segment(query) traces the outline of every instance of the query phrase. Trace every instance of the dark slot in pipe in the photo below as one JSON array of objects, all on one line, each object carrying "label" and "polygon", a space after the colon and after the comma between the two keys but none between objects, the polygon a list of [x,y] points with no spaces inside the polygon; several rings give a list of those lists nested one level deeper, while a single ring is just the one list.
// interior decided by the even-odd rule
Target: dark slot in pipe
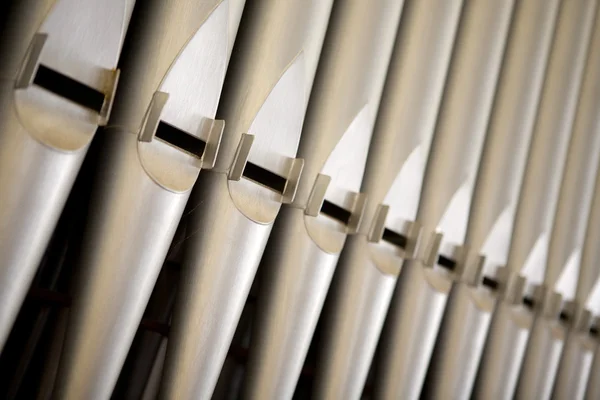
[{"label": "dark slot in pipe", "polygon": [[178,128],[163,121],[160,121],[156,130],[155,137],[171,145],[199,158],[201,158],[204,152],[206,145],[204,141],[191,135],[186,132],[181,130]]},{"label": "dark slot in pipe", "polygon": [[321,208],[321,212],[326,215],[347,225],[351,216],[351,212],[328,201],[324,200]]},{"label": "dark slot in pipe", "polygon": [[280,176],[257,165],[247,161],[245,168],[243,172],[243,176],[248,179],[253,181],[261,185],[269,188],[279,193],[283,193],[287,181],[286,178]]},{"label": "dark slot in pipe", "polygon": [[43,88],[57,95],[89,109],[93,110],[99,113],[102,109],[105,99],[105,95],[97,90],[75,80],[43,65],[39,65],[37,72],[33,81],[34,84]]}]

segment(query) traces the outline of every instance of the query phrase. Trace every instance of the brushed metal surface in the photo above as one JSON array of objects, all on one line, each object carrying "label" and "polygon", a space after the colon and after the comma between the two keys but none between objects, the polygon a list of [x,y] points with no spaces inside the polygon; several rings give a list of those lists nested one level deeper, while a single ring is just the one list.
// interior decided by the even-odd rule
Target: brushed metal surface
[{"label": "brushed metal surface", "polygon": [[[84,231],[82,256],[79,267],[77,291],[74,299],[56,386],[56,395],[65,398],[105,399],[110,397],[189,196],[199,172],[200,164],[197,158],[160,140],[142,137],[146,111],[152,104],[156,92],[168,93],[168,98],[158,116],[164,121],[206,141],[206,131],[201,129],[205,121],[214,117],[232,43],[228,39],[230,24],[238,25],[228,17],[232,9],[243,7],[243,0],[175,0],[169,1],[153,0],[144,3],[134,17],[134,25],[123,60],[122,86],[115,102],[113,117],[104,132],[102,158],[92,195],[91,218]],[[137,290],[131,291],[131,282],[136,282]]]},{"label": "brushed metal surface", "polygon": [[[263,277],[258,298],[257,311],[251,340],[249,358],[244,387],[244,399],[291,399],[306,356],[313,334],[335,267],[339,255],[325,253],[316,245],[306,233],[303,210],[287,207],[281,211],[271,237],[282,237],[282,233],[286,235],[291,235],[295,240],[287,242],[286,246],[274,246],[269,248],[262,261],[263,265],[274,265],[280,268],[271,268]],[[294,263],[283,264],[282,261],[294,260]]]},{"label": "brushed metal surface", "polygon": [[369,196],[361,234],[348,239],[337,267],[324,311],[319,359],[317,366],[316,379],[324,394],[358,399],[362,391],[400,269],[402,265],[402,249],[382,241],[370,244],[367,232],[374,224],[378,205],[388,205],[389,209],[383,222],[387,228],[406,235],[408,222],[415,220],[425,167],[448,68],[462,2],[433,0],[421,1],[405,1],[398,34],[374,131],[361,190]]},{"label": "brushed metal surface", "polygon": [[496,275],[496,267],[506,265],[517,203],[525,170],[525,165],[535,121],[560,3],[558,0],[535,0],[516,2],[493,108],[489,124],[474,191],[466,237],[466,241],[472,249],[486,257],[483,274],[492,277]]},{"label": "brushed metal surface", "polygon": [[[471,250],[485,256],[483,274],[499,282],[496,269],[506,263],[516,206],[523,176],[526,158],[542,86],[559,5],[559,1],[536,0],[523,2],[516,2],[492,111],[477,176],[466,234],[466,241]],[[464,283],[460,283],[451,291],[442,325],[428,374],[427,394],[434,397],[468,398],[471,393],[495,304],[500,293],[492,293],[478,284],[478,288],[470,287]],[[503,290],[501,281],[498,290]]]},{"label": "brushed metal surface", "polygon": [[562,1],[552,47],[549,59],[532,141],[530,147],[523,184],[517,208],[507,265],[511,271],[521,271],[531,285],[543,282],[548,255],[550,236],[556,210],[561,180],[563,174],[570,134],[572,129],[595,16],[596,1],[585,0],[581,1]]},{"label": "brushed metal surface", "polygon": [[548,263],[545,278],[545,284],[561,294],[564,301],[575,299],[577,282],[580,271],[580,262],[594,189],[594,185],[600,158],[600,119],[598,115],[600,108],[600,93],[597,89],[600,84],[600,7],[597,7],[595,25],[589,46],[589,52],[584,72],[582,84],[561,184],[548,255]]},{"label": "brushed metal surface", "polygon": [[588,382],[587,386],[585,390],[585,399],[593,399],[600,398],[600,359],[597,345],[594,353],[593,360],[589,375]]},{"label": "brushed metal surface", "polygon": [[442,398],[446,396],[455,399],[469,399],[470,397],[481,354],[484,347],[494,308],[496,304],[496,296],[480,286],[476,287],[460,282],[454,285],[449,295],[448,302],[432,357],[427,375],[427,384],[423,389],[423,395],[429,398]]},{"label": "brushed metal surface", "polygon": [[33,84],[19,90],[15,87],[18,71],[25,59],[29,45],[37,33],[47,35],[37,61],[45,66],[99,90],[104,89],[106,75],[116,68],[122,43],[134,2],[130,0],[84,0],[37,1],[29,0],[15,3],[14,13],[2,35],[0,62],[0,184],[2,191],[0,201],[0,349],[2,348],[38,266],[99,122],[99,113],[93,111]]},{"label": "brushed metal surface", "polygon": [[[365,196],[358,195],[370,139],[401,12],[402,1],[380,0],[370,3],[353,0],[334,5],[302,133],[298,155],[305,159],[303,176],[299,184],[296,199],[290,208],[282,212],[268,246],[268,253],[263,264],[265,280],[262,284],[259,299],[259,318],[253,332],[251,350],[245,392],[246,398],[291,398],[340,252],[347,234],[355,230],[357,219],[355,207]],[[322,213],[310,217],[306,210],[312,189],[319,176],[331,177],[325,193],[325,200],[352,212],[352,223],[343,224]]]},{"label": "brushed metal surface", "polygon": [[549,399],[551,395],[553,385],[567,332],[567,328],[558,321],[553,318],[549,318],[542,316],[538,316],[534,322],[530,335],[526,351],[524,356],[515,394],[515,399]]},{"label": "brushed metal surface", "polygon": [[[416,220],[423,225],[425,236],[437,231],[443,234],[441,253],[450,258],[455,258],[457,250],[464,245],[471,197],[503,55],[513,6],[513,0],[492,2],[468,1],[464,2],[453,55],[424,180],[422,193]],[[439,267],[417,273],[419,262],[409,262],[411,272],[404,272],[408,265],[403,267],[392,303],[388,324],[383,340],[387,344],[379,368],[380,378],[376,381],[378,398],[415,398],[419,395],[446,303],[451,278]],[[430,275],[447,282],[448,288],[438,291],[434,288],[424,289],[425,282],[419,274],[426,276]],[[425,302],[427,298],[435,298],[436,302],[431,309],[416,310],[412,302]],[[415,293],[420,299],[411,298],[407,293],[420,288],[420,292]],[[417,335],[414,327],[424,324]]]},{"label": "brushed metal surface", "polygon": [[382,336],[381,354],[375,379],[373,395],[375,399],[415,399],[419,398],[430,357],[449,293],[453,283],[451,278],[429,268],[424,268],[418,261],[407,262],[402,268]]},{"label": "brushed metal surface", "polygon": [[472,393],[473,399],[513,399],[514,393],[519,375],[520,366],[524,355],[533,321],[533,314],[521,305],[516,305],[501,300],[493,314],[479,368]]},{"label": "brushed metal surface", "polygon": [[586,387],[587,387],[595,351],[597,346],[597,340],[589,335],[589,332],[578,332],[571,330],[567,336],[563,350],[552,393],[552,398],[558,400],[562,399],[583,400],[585,395]]},{"label": "brushed metal surface", "polygon": [[287,2],[266,0],[254,2],[246,9],[226,79],[218,113],[227,123],[215,169],[197,183],[188,224],[188,236],[183,265],[186,284],[181,288],[174,315],[160,395],[164,398],[209,398],[213,391],[274,221],[284,200],[283,195],[240,175],[240,180],[231,180],[235,157],[239,156],[238,145],[249,133],[254,137],[246,161],[286,178],[294,164],[304,117],[322,45],[331,6],[331,1]]}]

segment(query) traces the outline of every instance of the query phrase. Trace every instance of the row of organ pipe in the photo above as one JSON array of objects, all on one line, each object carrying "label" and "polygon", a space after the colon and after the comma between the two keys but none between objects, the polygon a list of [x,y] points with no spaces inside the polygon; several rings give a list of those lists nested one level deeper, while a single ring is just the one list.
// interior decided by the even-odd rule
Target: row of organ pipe
[{"label": "row of organ pipe", "polygon": [[0,53],[0,397],[10,399],[462,399],[600,399],[600,99],[600,3],[594,0],[12,0],[3,4]]}]

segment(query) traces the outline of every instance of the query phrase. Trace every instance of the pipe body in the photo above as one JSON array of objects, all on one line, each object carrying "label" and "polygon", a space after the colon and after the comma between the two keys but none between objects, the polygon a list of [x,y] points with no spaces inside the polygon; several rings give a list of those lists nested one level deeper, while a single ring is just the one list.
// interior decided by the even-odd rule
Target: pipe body
[{"label": "pipe body", "polygon": [[[115,104],[113,116],[103,134],[104,148],[93,191],[90,218],[84,233],[77,288],[74,299],[56,386],[56,395],[66,398],[104,399],[110,396],[130,347],[189,196],[201,168],[217,150],[219,133],[214,118],[233,40],[244,0],[179,0],[173,1],[151,0],[141,5],[132,19],[132,29],[124,52],[122,86]],[[205,143],[204,152],[195,152],[193,146]],[[131,290],[131,282],[136,282],[136,290]],[[188,144],[182,144],[179,138],[186,138]]]},{"label": "pipe body", "polygon": [[[347,234],[358,231],[364,208],[364,195],[358,193],[363,174],[370,140],[402,9],[402,1],[380,0],[369,2],[353,0],[334,4],[316,79],[302,135],[298,154],[305,159],[303,176],[298,188],[298,194],[293,204],[282,209],[262,263],[263,273],[257,308],[257,320],[253,329],[244,394],[245,398],[292,398],[331,279],[334,269]],[[332,204],[348,212],[349,218],[340,220],[331,210]],[[316,390],[315,398],[327,397]]]},{"label": "pipe body", "polygon": [[[403,260],[411,257],[419,239],[420,231],[414,222],[418,206],[424,172],[450,60],[462,2],[437,0],[418,1],[410,0],[405,3],[395,47],[374,131],[361,190],[369,196],[361,233],[348,239],[341,255],[323,313],[323,330],[321,334],[316,377],[318,388],[326,393],[343,395],[347,398],[358,398],[362,392]],[[388,235],[370,233],[387,229],[406,238],[405,245],[394,243]]]},{"label": "pipe body", "polygon": [[227,122],[215,168],[199,180],[191,200],[191,211],[187,223],[187,237],[183,251],[182,279],[175,306],[160,393],[161,398],[210,398],[214,390],[274,221],[280,211],[281,203],[291,203],[301,182],[300,175],[305,164],[301,158],[296,158],[298,144],[331,9],[331,1],[289,2],[262,0],[254,2],[246,9],[226,79],[217,115]]},{"label": "pipe body", "polygon": [[[571,217],[564,219],[565,212],[570,213],[574,203],[585,208],[586,196],[586,179],[578,176],[576,185],[579,192],[573,197],[573,193],[559,194],[563,176],[569,176],[568,168],[580,169],[581,164],[590,161],[580,154],[574,154],[571,162],[567,164],[568,146],[574,128],[588,51],[592,35],[597,6],[596,1],[566,2],[562,3],[543,93],[517,213],[517,221],[513,235],[508,264],[509,270],[518,271],[526,277],[531,287],[538,285],[540,296],[533,295],[533,310],[536,314],[516,389],[516,398],[521,399],[546,399],[550,396],[567,328],[559,318],[561,304],[554,305],[559,294],[554,286],[553,276],[571,256],[570,252],[577,250],[577,241],[581,234],[573,231],[570,226],[583,233],[581,220]],[[592,152],[586,152],[590,158],[596,157]],[[540,197],[546,199],[542,205],[539,201]],[[588,132],[584,130],[580,133],[587,136]],[[552,240],[566,241],[558,244]],[[563,210],[559,208],[561,199]]]},{"label": "pipe body", "polygon": [[[382,340],[382,355],[375,384],[375,398],[417,398],[420,393],[450,290],[455,277],[464,267],[464,241],[472,192],[492,104],[513,7],[513,1],[486,2],[466,1],[463,6],[455,47],[425,176],[417,220],[423,227],[425,238],[431,237],[426,254],[418,260],[405,263],[401,271]],[[434,245],[436,235],[444,235],[441,244]],[[441,266],[442,259],[450,260],[450,265]]]},{"label": "pipe body", "polygon": [[[451,394],[455,398],[468,398],[471,394],[495,305],[506,289],[507,277],[498,268],[506,264],[517,203],[524,172],[528,149],[534,124],[560,1],[537,0],[516,3],[494,104],[475,186],[465,241],[471,250],[485,257],[482,273],[487,279],[474,285],[460,282],[451,291],[442,325],[428,374],[427,392],[430,396],[439,397]],[[500,376],[512,376],[506,372]]]},{"label": "pipe body", "polygon": [[[96,129],[106,123],[118,77],[116,69],[123,40],[134,4],[133,0],[55,0],[23,0],[14,3],[0,41],[0,185],[2,192],[0,199],[0,351],[4,344],[45,251]],[[87,89],[82,99],[65,81]],[[86,103],[91,95],[94,105]]]}]

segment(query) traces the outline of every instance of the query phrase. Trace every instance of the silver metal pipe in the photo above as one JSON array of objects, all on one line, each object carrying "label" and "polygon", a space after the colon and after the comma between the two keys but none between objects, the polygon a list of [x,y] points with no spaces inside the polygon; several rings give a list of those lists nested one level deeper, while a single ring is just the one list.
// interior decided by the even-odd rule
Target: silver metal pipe
[{"label": "silver metal pipe", "polygon": [[[299,155],[305,158],[305,166],[296,201],[289,207],[283,208],[276,224],[262,264],[263,272],[255,325],[252,336],[244,394],[245,398],[272,398],[291,399],[326,295],[337,260],[348,233],[357,233],[365,204],[365,196],[359,193],[371,135],[396,35],[403,1],[381,0],[370,2],[353,0],[334,4],[324,48],[300,144]],[[317,389],[316,398],[329,397]]]},{"label": "silver metal pipe", "polygon": [[[580,213],[591,197],[591,179],[578,176],[595,155],[581,147],[590,146],[588,129],[577,130],[577,106],[596,14],[597,2],[588,0],[579,2],[563,1],[547,72],[544,89],[517,214],[508,265],[511,270],[521,272],[541,296],[532,295],[536,316],[524,357],[516,392],[517,399],[545,399],[550,397],[567,329],[558,316],[569,311],[561,311],[560,291],[555,287],[554,276],[568,263],[578,262],[569,260],[581,245],[586,219],[579,219],[571,214],[573,206]],[[575,178],[576,182],[568,183],[562,195],[560,189],[563,175],[569,179]],[[576,281],[576,271],[567,266],[567,273],[575,272],[575,276],[570,278],[572,287]],[[570,136],[573,144],[569,155],[568,148]],[[540,205],[539,198],[544,198],[545,202]],[[574,289],[569,289],[572,298]],[[576,189],[578,193],[567,193]]]},{"label": "silver metal pipe", "polygon": [[567,335],[564,346],[552,393],[552,398],[557,399],[562,399],[583,400],[584,398],[587,385],[598,340],[590,335],[591,313],[586,310],[579,310],[574,325]]},{"label": "silver metal pipe", "polygon": [[595,399],[600,398],[600,360],[598,342],[594,353],[592,365],[591,365],[589,374],[588,381],[585,391],[584,399]]},{"label": "silver metal pipe", "polygon": [[119,74],[116,68],[123,40],[133,6],[134,0],[24,0],[14,2],[0,44],[0,186],[2,193],[0,197],[0,351],[5,342],[46,248],[88,148],[98,126],[105,124],[110,112]]},{"label": "silver metal pipe", "polygon": [[360,234],[348,238],[337,266],[322,316],[323,328],[321,332],[316,374],[317,383],[323,392],[334,397],[359,398],[363,389],[403,259],[413,257],[420,237],[420,227],[414,223],[420,196],[422,182],[450,60],[463,1],[427,0],[408,0],[405,4],[383,95],[378,114],[361,189],[369,198]]},{"label": "silver metal pipe", "polygon": [[421,223],[425,234],[434,234],[420,260],[407,263],[402,267],[383,337],[379,374],[375,383],[375,398],[397,398],[410,399],[419,397],[448,296],[454,279],[467,270],[464,243],[471,197],[503,55],[513,7],[513,1],[482,2],[469,0],[464,3],[453,56],[424,181],[423,191],[416,221]]},{"label": "silver metal pipe", "polygon": [[[214,164],[222,127],[214,118],[233,41],[244,0],[181,0],[173,1],[151,0],[144,2],[136,12],[124,57],[121,89],[115,103],[113,117],[103,134],[104,148],[92,197],[90,216],[84,235],[77,289],[75,294],[55,394],[61,398],[105,399],[110,397],[183,211],[184,207],[201,168],[209,168]],[[136,283],[135,291],[131,287],[132,281]]]},{"label": "silver metal pipe", "polygon": [[546,274],[546,284],[562,295],[563,301],[575,301],[576,313],[568,315],[570,330],[565,341],[563,354],[557,371],[553,392],[553,398],[583,399],[596,341],[589,335],[591,312],[585,309],[585,304],[579,303],[579,298],[584,302],[587,294],[581,293],[577,295],[578,277],[582,275],[589,279],[595,280],[583,267],[597,271],[598,267],[592,264],[581,265],[580,261],[584,248],[585,236],[589,219],[600,158],[600,118],[596,117],[600,109],[600,93],[594,89],[600,86],[600,7],[597,7],[597,14],[584,76],[563,178],[550,247],[548,264]]},{"label": "silver metal pipe", "polygon": [[[516,3],[492,112],[474,191],[466,235],[466,242],[472,251],[485,257],[482,273],[486,278],[473,284],[458,282],[451,291],[428,373],[428,394],[436,399],[447,396],[457,399],[470,397],[496,302],[505,290],[507,275],[498,268],[506,264],[515,212],[524,172],[528,148],[534,124],[559,5],[559,0],[535,0]],[[492,394],[483,397],[494,398]],[[499,379],[495,374],[494,381]]]},{"label": "silver metal pipe", "polygon": [[298,144],[331,9],[331,1],[289,2],[262,0],[255,2],[246,10],[224,87],[218,115],[227,121],[216,166],[213,171],[201,177],[192,196],[182,268],[182,279],[174,312],[160,393],[160,397],[170,399],[211,398],[274,221],[283,203],[291,203],[301,186],[300,175],[305,166],[303,158],[296,158]]}]

